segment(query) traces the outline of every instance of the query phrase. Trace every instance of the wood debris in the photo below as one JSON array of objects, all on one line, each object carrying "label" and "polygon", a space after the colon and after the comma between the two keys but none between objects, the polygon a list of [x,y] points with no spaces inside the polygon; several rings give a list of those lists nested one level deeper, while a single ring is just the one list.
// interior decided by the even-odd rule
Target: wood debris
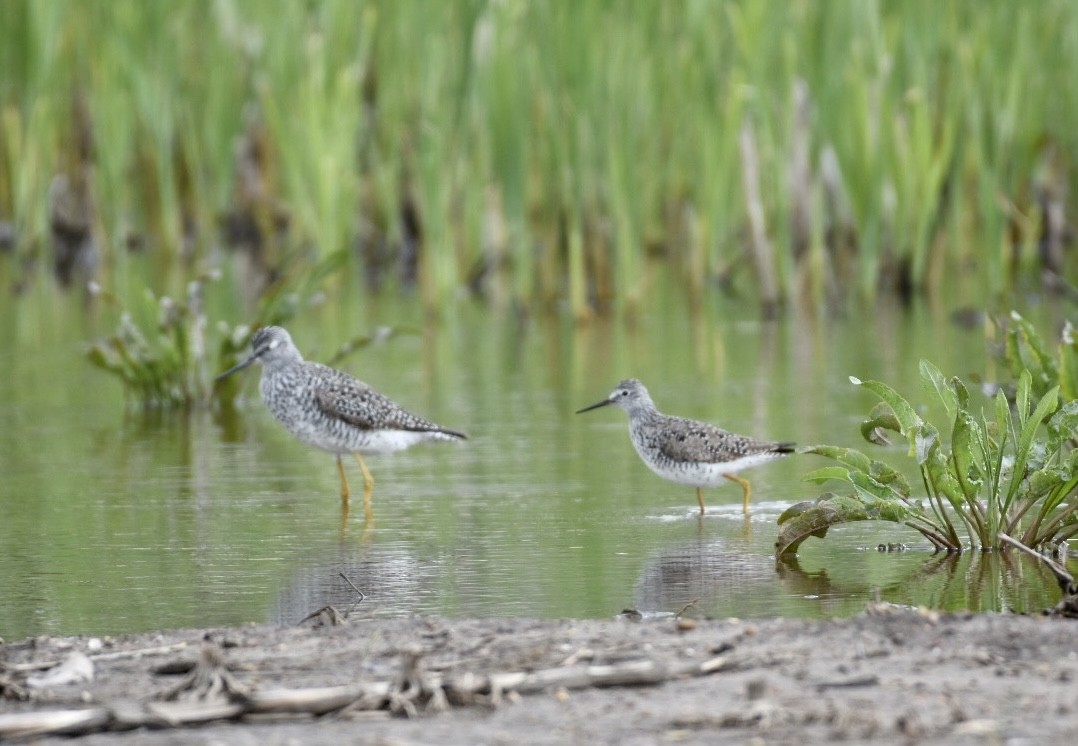
[{"label": "wood debris", "polygon": [[496,705],[530,694],[597,687],[656,685],[669,680],[717,673],[729,666],[723,657],[672,664],[647,658],[602,665],[575,662],[557,667],[527,672],[460,673],[447,677],[422,667],[423,652],[418,646],[401,651],[400,672],[390,681],[359,682],[340,686],[257,690],[242,683],[228,670],[223,651],[214,644],[205,644],[195,667],[177,684],[155,698],[141,703],[125,702],[78,709],[31,712],[0,715],[0,740],[62,734],[73,735],[138,728],[176,728],[259,715],[307,717],[334,713],[343,717],[372,713],[409,717],[440,712],[452,706]]}]

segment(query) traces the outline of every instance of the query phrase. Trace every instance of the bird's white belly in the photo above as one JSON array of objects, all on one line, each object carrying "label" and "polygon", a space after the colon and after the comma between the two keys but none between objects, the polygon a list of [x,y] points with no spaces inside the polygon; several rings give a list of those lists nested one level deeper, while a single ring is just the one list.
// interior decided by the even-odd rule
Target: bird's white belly
[{"label": "bird's white belly", "polygon": [[363,455],[380,455],[407,449],[413,445],[434,439],[431,433],[400,430],[385,430],[363,431],[351,427],[346,433],[338,434],[327,432],[313,423],[301,422],[289,428],[295,437],[307,444],[335,454],[359,453]]},{"label": "bird's white belly", "polygon": [[399,430],[377,430],[367,434],[359,450],[364,454],[375,455],[389,453],[405,449],[417,444],[435,439],[430,432],[422,432]]},{"label": "bird's white belly", "polygon": [[690,462],[674,462],[666,458],[657,458],[655,453],[641,451],[640,455],[648,467],[659,476],[684,486],[706,488],[715,487],[728,482],[726,475],[734,474],[745,469],[774,460],[776,454],[754,454],[726,462],[716,463]]}]

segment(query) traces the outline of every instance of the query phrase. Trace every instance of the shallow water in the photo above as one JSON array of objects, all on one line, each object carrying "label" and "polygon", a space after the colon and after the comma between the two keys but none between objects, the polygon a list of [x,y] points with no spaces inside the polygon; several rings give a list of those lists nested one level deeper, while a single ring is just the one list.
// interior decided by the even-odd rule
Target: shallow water
[{"label": "shallow water", "polygon": [[[746,305],[720,300],[693,316],[673,296],[632,325],[599,321],[579,329],[564,320],[521,320],[466,303],[427,329],[357,352],[341,365],[415,411],[471,435],[467,444],[429,444],[367,462],[376,480],[373,523],[365,526],[359,500],[342,524],[333,458],[292,441],[257,400],[257,367],[243,373],[245,397],[234,414],[125,414],[120,384],[82,361],[79,345],[94,334],[73,304],[34,318],[8,312],[0,339],[0,610],[0,637],[10,640],[37,634],[118,633],[172,627],[232,625],[250,621],[295,622],[327,603],[359,617],[434,614],[457,616],[609,617],[624,610],[716,616],[823,616],[855,614],[872,598],[950,609],[1039,609],[1057,601],[1055,582],[1035,564],[992,556],[934,557],[915,533],[891,524],[859,524],[804,543],[797,561],[777,564],[772,555],[777,517],[785,507],[820,493],[800,476],[823,462],[801,455],[745,472],[755,490],[751,518],[743,517],[737,484],[705,492],[709,513],[699,518],[693,490],[657,479],[639,462],[629,442],[624,412],[611,408],[576,416],[572,412],[603,397],[621,377],[644,379],[660,409],[774,439],[836,443],[863,448],[857,425],[874,402],[847,377],[880,378],[915,396],[918,357],[932,358],[946,373],[984,373],[984,335],[951,324],[944,313],[880,311],[874,317],[812,322],[794,311],[776,323],[761,323]],[[316,310],[290,326],[298,345],[312,359],[326,360],[346,340],[379,324],[423,327],[411,302],[356,309],[354,301]],[[876,545],[904,541],[911,550],[882,554]],[[355,493],[362,491],[357,467],[346,463]],[[341,574],[367,595],[362,603]]]}]

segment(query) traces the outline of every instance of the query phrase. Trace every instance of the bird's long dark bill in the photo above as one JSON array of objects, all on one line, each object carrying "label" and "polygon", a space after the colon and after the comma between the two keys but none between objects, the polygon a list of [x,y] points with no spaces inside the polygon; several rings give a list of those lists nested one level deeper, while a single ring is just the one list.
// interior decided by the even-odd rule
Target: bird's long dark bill
[{"label": "bird's long dark bill", "polygon": [[608,399],[605,399],[594,404],[581,409],[576,411],[576,414],[584,413],[593,410],[612,404],[612,400]]},{"label": "bird's long dark bill", "polygon": [[255,362],[256,356],[253,355],[217,376],[215,380],[220,381],[236,372],[245,368]]}]

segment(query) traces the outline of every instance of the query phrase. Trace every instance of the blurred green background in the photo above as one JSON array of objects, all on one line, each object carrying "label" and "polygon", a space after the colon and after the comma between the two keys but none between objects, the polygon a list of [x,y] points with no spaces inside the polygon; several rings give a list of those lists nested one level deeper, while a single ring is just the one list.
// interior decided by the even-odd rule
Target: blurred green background
[{"label": "blurred green background", "polygon": [[464,293],[532,309],[566,306],[577,319],[612,308],[631,313],[654,303],[653,267],[661,261],[694,298],[715,285],[759,299],[767,312],[795,299],[813,310],[893,291],[902,297],[970,294],[974,302],[995,302],[1025,276],[1067,289],[1074,270],[1066,255],[1078,102],[1069,93],[1078,64],[1078,11],[1073,2],[725,2],[718,0],[543,2],[496,0],[357,2],[7,0],[0,7],[0,213],[4,279],[22,289],[47,265],[72,283],[92,277],[125,299],[147,284],[161,293],[222,262],[242,265],[249,302],[273,283],[333,285],[344,273],[362,277],[369,291],[413,290],[430,313]]}]

